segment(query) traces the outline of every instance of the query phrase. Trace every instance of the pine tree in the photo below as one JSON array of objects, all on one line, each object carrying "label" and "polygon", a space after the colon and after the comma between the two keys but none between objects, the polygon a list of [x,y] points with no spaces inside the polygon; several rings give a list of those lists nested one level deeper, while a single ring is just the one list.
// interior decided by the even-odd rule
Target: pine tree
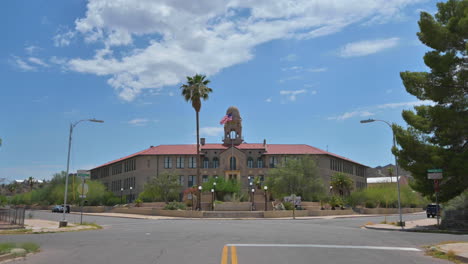
[{"label": "pine tree", "polygon": [[398,157],[400,166],[411,172],[415,180],[412,184],[413,188],[427,196],[433,196],[434,192],[433,180],[427,180],[427,169],[443,169],[443,179],[440,185],[440,201],[446,201],[458,195],[468,188],[468,63],[468,0],[450,0],[445,3],[437,3],[438,11],[435,16],[421,11],[419,23],[420,30],[417,34],[421,42],[432,49],[424,55],[424,62],[430,68],[430,72],[404,72],[400,74],[407,92],[422,100],[429,100],[434,103],[415,107],[415,111],[409,110],[403,111],[402,115],[408,126],[404,128],[395,125],[394,129],[400,149],[392,149]]}]

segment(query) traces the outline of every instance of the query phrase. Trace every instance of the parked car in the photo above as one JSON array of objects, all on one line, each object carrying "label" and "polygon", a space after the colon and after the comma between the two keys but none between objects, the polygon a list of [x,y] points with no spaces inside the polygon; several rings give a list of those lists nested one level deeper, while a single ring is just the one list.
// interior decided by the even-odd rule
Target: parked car
[{"label": "parked car", "polygon": [[430,218],[432,216],[433,219],[436,215],[440,216],[440,205],[432,204],[428,204],[426,210],[427,218]]},{"label": "parked car", "polygon": [[[52,208],[52,212],[63,213],[64,207],[63,205],[57,205]],[[67,205],[65,211],[66,213],[70,213],[70,207],[71,206]]]}]

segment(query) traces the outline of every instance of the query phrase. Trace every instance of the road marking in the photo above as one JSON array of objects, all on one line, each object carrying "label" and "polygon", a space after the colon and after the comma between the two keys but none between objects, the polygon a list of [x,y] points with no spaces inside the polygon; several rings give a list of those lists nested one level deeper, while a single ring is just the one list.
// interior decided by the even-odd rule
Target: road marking
[{"label": "road marking", "polygon": [[237,253],[236,248],[235,246],[231,246],[231,264],[238,264],[237,257]]},{"label": "road marking", "polygon": [[221,264],[227,264],[228,258],[228,246],[225,245],[223,248],[221,260]]},{"label": "road marking", "polygon": [[[421,251],[420,249],[407,247],[389,247],[367,246],[362,246],[340,245],[331,245],[309,244],[228,244],[224,247],[228,246],[233,247],[284,247],[307,248],[328,248],[351,249],[367,249],[384,250],[407,251]],[[223,252],[224,254],[224,250],[223,248]],[[221,262],[224,264],[226,263]]]}]

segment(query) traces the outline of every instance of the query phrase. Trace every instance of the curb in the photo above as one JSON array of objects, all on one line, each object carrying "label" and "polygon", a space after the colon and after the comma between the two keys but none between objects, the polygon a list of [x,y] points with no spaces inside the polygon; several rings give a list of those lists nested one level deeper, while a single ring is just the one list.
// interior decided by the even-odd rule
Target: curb
[{"label": "curb", "polygon": [[[458,260],[468,263],[468,257],[466,257],[455,254],[455,256]],[[449,252],[442,249],[437,245],[435,246],[433,247],[435,247],[437,251],[442,252],[446,254]]]},{"label": "curb", "polygon": [[371,230],[391,231],[411,232],[420,233],[427,233],[446,234],[465,235],[467,234],[467,232],[455,230],[438,230],[424,229],[418,228],[420,229],[411,229],[413,228],[408,229],[404,229],[404,228],[399,229],[380,227],[375,227],[367,225],[364,225],[363,228]]}]

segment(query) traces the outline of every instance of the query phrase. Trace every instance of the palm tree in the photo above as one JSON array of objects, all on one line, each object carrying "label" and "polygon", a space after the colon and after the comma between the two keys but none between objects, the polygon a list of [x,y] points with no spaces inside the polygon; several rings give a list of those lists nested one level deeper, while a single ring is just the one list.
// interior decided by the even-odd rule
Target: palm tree
[{"label": "palm tree", "polygon": [[199,123],[199,113],[201,109],[201,100],[207,100],[212,89],[206,86],[211,82],[205,77],[207,76],[204,75],[197,74],[192,77],[187,76],[187,83],[180,87],[182,91],[181,94],[187,102],[191,102],[192,106],[196,113],[196,126],[197,148],[197,183],[201,185],[200,178],[200,160]]},{"label": "palm tree", "polygon": [[349,195],[353,187],[353,181],[350,177],[343,173],[338,172],[331,177],[331,181],[330,184],[333,188],[334,190],[338,190],[340,196],[347,195]]},{"label": "palm tree", "polygon": [[32,191],[34,183],[35,178],[34,180],[34,178],[30,176],[27,181],[28,184],[30,188],[30,191]]}]

